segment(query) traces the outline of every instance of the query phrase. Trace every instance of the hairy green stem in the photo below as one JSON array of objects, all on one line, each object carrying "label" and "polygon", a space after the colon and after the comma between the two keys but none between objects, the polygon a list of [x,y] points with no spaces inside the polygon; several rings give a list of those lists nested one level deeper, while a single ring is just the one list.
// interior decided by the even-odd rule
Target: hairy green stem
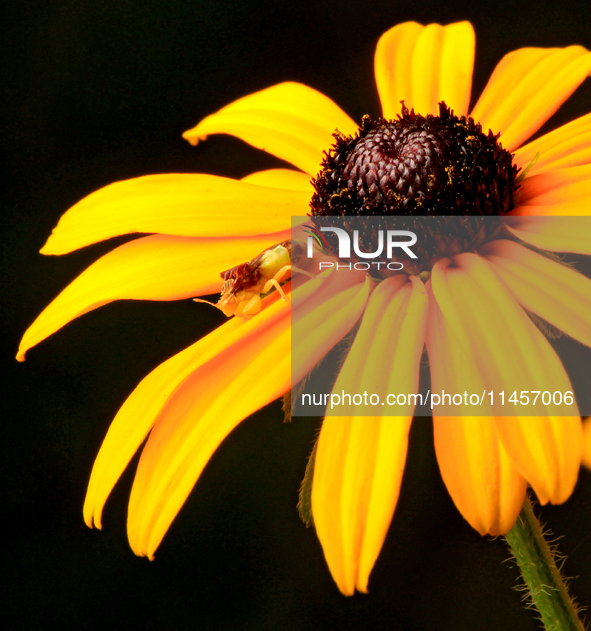
[{"label": "hairy green stem", "polygon": [[519,567],[532,602],[538,611],[544,624],[546,631],[585,631],[585,628],[579,619],[572,599],[569,595],[564,581],[556,564],[552,551],[544,538],[541,526],[533,511],[530,499],[527,495],[516,523],[506,536],[506,540],[509,545]]}]

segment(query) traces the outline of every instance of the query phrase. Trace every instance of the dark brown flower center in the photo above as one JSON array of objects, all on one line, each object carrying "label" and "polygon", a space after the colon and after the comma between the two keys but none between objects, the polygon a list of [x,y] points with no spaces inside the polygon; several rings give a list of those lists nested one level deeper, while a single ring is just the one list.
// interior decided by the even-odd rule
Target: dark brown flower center
[{"label": "dark brown flower center", "polygon": [[[491,236],[489,231],[498,229],[498,222],[487,221],[484,235],[480,224],[472,226],[472,221],[463,221],[472,237],[462,232],[463,243],[459,246],[457,233],[458,220],[448,221],[444,218],[456,216],[499,217],[513,209],[517,169],[512,163],[512,155],[501,146],[498,135],[482,133],[482,127],[469,117],[457,117],[444,103],[440,103],[438,116],[416,114],[404,106],[397,120],[372,120],[367,115],[355,136],[334,135],[335,143],[325,155],[320,172],[313,182],[315,192],[311,201],[312,219],[317,228],[331,224],[321,219],[338,216],[377,217],[398,217],[395,227],[416,232],[424,260],[438,258],[476,247]],[[376,222],[372,221],[359,237],[365,251],[374,251]],[[441,218],[437,223],[440,228],[437,235],[425,229],[426,222],[420,216],[436,216]],[[329,246],[336,245],[334,238],[328,240]]]}]

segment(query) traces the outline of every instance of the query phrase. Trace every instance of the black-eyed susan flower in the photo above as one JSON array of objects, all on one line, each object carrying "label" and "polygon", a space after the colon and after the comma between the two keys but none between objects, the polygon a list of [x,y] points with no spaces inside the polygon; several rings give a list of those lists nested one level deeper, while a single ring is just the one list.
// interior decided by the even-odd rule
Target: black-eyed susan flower
[{"label": "black-eyed susan flower", "polygon": [[[246,311],[251,318],[236,317],[157,368],[140,383],[115,417],[94,465],[84,508],[86,524],[100,527],[103,506],[116,481],[147,436],[130,497],[128,535],[134,552],[151,557],[215,449],[241,420],[284,393],[307,374],[360,320],[359,330],[335,383],[336,391],[416,392],[423,350],[427,348],[433,389],[454,391],[460,382],[481,389],[510,390],[516,381],[549,391],[573,389],[560,360],[527,311],[590,347],[591,280],[545,255],[546,251],[591,254],[590,236],[560,217],[589,214],[591,195],[591,113],[529,143],[526,142],[590,74],[591,53],[578,45],[562,49],[524,48],[503,57],[473,109],[469,111],[475,40],[470,23],[446,25],[406,23],[389,30],[378,43],[374,65],[384,120],[364,122],[361,129],[329,98],[299,83],[283,83],[243,98],[212,114],[184,135],[194,145],[211,133],[229,133],[292,164],[295,168],[254,173],[240,181],[203,174],[176,174],[149,176],[112,184],[83,199],[64,215],[41,252],[58,255],[119,234],[151,233],[115,249],[88,268],[45,309],[25,334],[17,357],[77,316],[117,299],[178,300],[220,291],[220,272],[247,262],[290,237],[290,217],[314,214],[488,215],[509,217],[504,232],[484,233],[467,245],[449,241],[431,256],[428,268],[379,279],[362,272],[302,280],[293,308],[274,291]],[[506,533],[516,520],[529,482],[542,503],[566,501],[573,489],[582,455],[582,424],[577,412],[560,406],[541,417],[434,417],[435,447],[442,476],[457,507],[472,526],[482,534]],[[329,416],[324,420],[317,447],[312,493],[313,519],[331,572],[343,594],[364,591],[396,506],[414,407],[409,405],[399,416]],[[306,334],[290,349],[290,316],[304,323]],[[331,176],[338,189],[327,197]],[[388,147],[395,136],[396,156]],[[470,180],[462,176],[472,164]]]}]

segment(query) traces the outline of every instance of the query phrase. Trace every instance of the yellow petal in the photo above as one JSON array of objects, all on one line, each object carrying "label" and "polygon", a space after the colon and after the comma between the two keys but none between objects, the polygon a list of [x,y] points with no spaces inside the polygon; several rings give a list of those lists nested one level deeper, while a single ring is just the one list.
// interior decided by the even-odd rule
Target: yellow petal
[{"label": "yellow petal", "polygon": [[257,336],[269,326],[275,326],[278,320],[285,317],[281,302],[276,293],[264,299],[265,306],[279,302],[273,309],[264,308],[257,317],[247,321],[239,318],[233,318],[205,337],[159,366],[142,381],[124,403],[110,426],[94,464],[84,506],[85,521],[91,527],[93,522],[100,528],[102,510],[105,502],[113,487],[130,460],[146,437],[168,401],[177,389],[198,369],[208,370],[207,366],[217,361],[217,357],[233,348],[239,348],[249,340],[256,342]]},{"label": "yellow petal", "polygon": [[425,27],[415,22],[407,22],[395,26],[381,36],[376,49],[374,64],[376,82],[382,106],[383,115],[384,119],[394,119],[401,111],[401,101],[404,100],[410,107],[413,92],[412,88],[413,84],[410,68],[413,52],[418,38]]},{"label": "yellow petal", "polygon": [[[545,59],[557,53],[561,49],[537,48],[527,47],[506,54],[496,66],[491,76],[471,114],[474,119],[482,124],[485,132],[489,125],[487,121],[496,116],[500,108],[508,108],[511,104],[507,99],[519,86],[520,82]],[[493,130],[497,132],[502,130]]]},{"label": "yellow petal", "polygon": [[518,194],[517,201],[519,205],[530,205],[541,206],[558,205],[567,206],[571,204],[586,204],[591,210],[591,164],[555,170],[531,177],[527,177],[522,184]]},{"label": "yellow petal", "polygon": [[434,419],[434,440],[438,464],[445,484],[457,508],[470,525],[482,535],[490,534],[494,536],[508,532],[514,524],[521,509],[527,486],[525,481],[512,463],[500,441],[494,417],[435,417]]},{"label": "yellow petal", "polygon": [[311,196],[314,190],[312,186],[310,177],[308,174],[298,171],[286,169],[272,169],[268,170],[256,172],[244,177],[241,181],[256,185],[289,190],[305,191]]},{"label": "yellow petal", "polygon": [[[348,596],[356,589],[366,592],[369,575],[380,551],[397,501],[407,450],[408,432],[414,409],[413,405],[399,411],[405,416],[368,416],[367,408],[351,409],[351,416],[327,416],[324,420],[318,443],[312,492],[312,502],[315,525],[331,572],[341,591]],[[372,295],[358,333],[335,385],[333,393],[378,394],[382,402],[390,392],[416,392],[418,387],[419,364],[424,344],[427,300],[423,283],[414,278],[412,284],[404,278],[397,277],[382,282]]]},{"label": "yellow petal", "polygon": [[[433,420],[436,455],[443,479],[454,502],[465,519],[481,534],[502,535],[512,527],[519,513],[526,490],[526,482],[514,466],[500,442],[494,418],[486,415],[492,413],[486,398],[481,409],[483,416],[463,416],[449,417],[435,415]],[[431,388],[434,393],[481,393],[486,388],[479,371],[475,367],[475,359],[463,345],[457,342],[430,291],[429,321],[426,338],[431,374]]]},{"label": "yellow petal", "polygon": [[[292,385],[296,385],[326,354],[357,322],[364,309],[374,283],[362,272],[342,273],[330,271],[324,282],[314,279],[295,289],[292,294],[292,316],[291,325],[293,342],[292,347]],[[331,331],[327,335],[326,328],[330,322]],[[327,339],[332,341],[327,347]]]},{"label": "yellow petal", "polygon": [[[474,358],[474,368],[480,372],[486,391],[505,392],[507,411],[519,413],[521,407],[507,403],[513,391],[521,400],[521,391],[573,392],[570,381],[558,357],[546,339],[532,322],[491,268],[489,264],[477,255],[467,253],[454,257],[452,265],[448,259],[441,260],[433,267],[432,282],[433,293],[449,329],[453,334],[459,347]],[[499,416],[496,420],[501,442],[518,471],[533,487],[542,503],[561,503],[570,495],[576,481],[581,457],[581,424],[576,404],[554,403],[544,405],[539,395],[535,406],[533,400],[522,410],[529,414],[543,414],[548,416]]]},{"label": "yellow petal", "polygon": [[393,119],[401,112],[401,101],[405,100],[405,105],[421,114],[438,114],[438,103],[443,100],[458,115],[466,114],[469,106],[474,59],[475,39],[473,28],[469,22],[461,22],[444,26],[433,24],[423,26],[414,22],[409,22],[395,26],[385,33],[378,42],[375,58],[375,75],[382,106],[384,118]]},{"label": "yellow petal", "polygon": [[583,423],[583,449],[582,464],[591,470],[591,417],[587,417]]},{"label": "yellow petal", "polygon": [[316,90],[298,83],[285,82],[239,99],[201,121],[197,126],[182,135],[194,146],[209,134],[222,133],[234,135],[254,146],[287,161],[314,177],[319,172],[323,154],[334,142],[332,135],[337,129],[348,136],[356,132],[357,126],[333,101]]},{"label": "yellow petal", "polygon": [[525,204],[517,206],[507,215],[511,217],[559,217],[568,218],[589,216],[591,208],[588,199],[580,199],[575,197],[569,201],[560,202],[553,204]]},{"label": "yellow petal", "polygon": [[497,417],[497,426],[502,442],[517,467],[535,490],[541,504],[551,503],[560,504],[567,500],[574,489],[582,456],[582,424],[579,416],[550,416],[540,417],[531,416],[527,417]]},{"label": "yellow petal", "polygon": [[200,237],[236,236],[241,237],[278,232],[289,229],[291,215],[306,215],[309,208],[309,194],[303,191],[272,188],[205,174],[166,174],[141,177],[112,184],[89,195],[64,214],[41,252],[45,254],[62,254],[113,236],[138,232]]},{"label": "yellow petal", "polygon": [[501,141],[505,149],[512,151],[533,135],[570,96],[588,75],[591,68],[591,54],[581,46],[572,46],[562,49],[523,48],[508,54],[498,64],[471,115],[477,122],[481,123],[485,133],[489,128],[495,133],[501,132]]},{"label": "yellow petal", "polygon": [[542,389],[570,389],[570,383],[558,358],[545,338],[535,326],[487,262],[477,255],[465,253],[450,259],[443,259],[434,266],[432,274],[433,293],[449,329],[453,330],[457,341],[465,351],[474,356],[474,360],[484,380],[494,380],[501,389],[514,389],[519,385],[525,388],[528,381],[530,389],[538,386]]},{"label": "yellow petal", "polygon": [[252,258],[268,247],[289,238],[289,232],[262,237],[255,237],[240,239],[202,239],[156,235],[138,239],[123,245],[102,257],[75,279],[38,317],[25,333],[21,342],[17,357],[19,361],[24,360],[26,351],[77,317],[112,301],[120,299],[151,300],[177,300],[220,291],[221,284],[220,272]]},{"label": "yellow petal", "polygon": [[591,162],[591,114],[587,114],[550,132],[520,148],[515,151],[514,163],[523,170],[535,159],[534,163],[528,173],[530,177],[537,174],[555,169],[583,165]]},{"label": "yellow petal", "polygon": [[480,251],[521,305],[587,346],[591,346],[591,280],[569,267],[560,264],[512,241],[498,240],[485,245]]},{"label": "yellow petal", "polygon": [[141,456],[130,498],[128,522],[128,537],[135,554],[153,557],[154,552],[213,452],[239,422],[289,389],[289,352],[290,342],[288,310],[284,306],[285,317],[252,337],[236,344],[214,360],[196,370],[176,391],[161,411]]},{"label": "yellow petal", "polygon": [[[504,223],[516,237],[539,248],[555,252],[570,252],[591,255],[591,221],[586,217],[577,217],[567,216],[559,217],[543,216],[513,216],[504,218]],[[591,210],[588,206],[587,211]]]},{"label": "yellow petal", "polygon": [[[160,411],[140,460],[130,499],[128,533],[131,546],[136,553],[151,557],[212,454],[224,439],[241,420],[288,390],[290,385],[290,310],[287,304],[280,300],[244,324],[230,344],[212,360],[200,366],[181,384]],[[350,327],[358,320],[367,299],[369,283],[358,282],[342,291],[334,290],[344,304],[331,302],[331,313],[322,312],[323,318],[316,328],[309,327],[307,336],[297,341],[311,352],[306,372],[311,369],[318,356],[322,357],[344,334],[341,307],[346,311],[354,304],[357,312],[349,314]],[[312,280],[300,288],[306,295],[301,307],[307,310],[301,320],[314,324],[318,319],[315,310],[309,307],[319,289]]]},{"label": "yellow petal", "polygon": [[142,380],[120,409],[109,429],[94,464],[84,506],[84,518],[88,526],[92,527],[93,523],[100,528],[102,511],[106,499],[125,468],[151,429],[156,418],[170,396],[198,366],[209,362],[233,340],[238,330],[245,324],[244,320],[232,319],[208,335],[162,364]]}]

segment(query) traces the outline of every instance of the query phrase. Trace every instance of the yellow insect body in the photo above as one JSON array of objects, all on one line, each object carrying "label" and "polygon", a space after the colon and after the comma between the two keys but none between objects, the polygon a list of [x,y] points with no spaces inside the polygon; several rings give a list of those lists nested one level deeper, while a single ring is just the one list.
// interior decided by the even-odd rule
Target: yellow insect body
[{"label": "yellow insect body", "polygon": [[[224,282],[218,303],[214,305],[218,308],[227,316],[250,317],[260,312],[261,308],[261,297],[267,294],[274,288],[281,294],[282,299],[286,301],[286,297],[279,283],[290,278],[293,269],[312,276],[307,272],[292,267],[292,258],[299,258],[304,250],[301,244],[290,240],[278,244],[269,248],[250,261],[237,266],[221,273],[221,277]],[[207,301],[195,299],[199,302]]]}]

